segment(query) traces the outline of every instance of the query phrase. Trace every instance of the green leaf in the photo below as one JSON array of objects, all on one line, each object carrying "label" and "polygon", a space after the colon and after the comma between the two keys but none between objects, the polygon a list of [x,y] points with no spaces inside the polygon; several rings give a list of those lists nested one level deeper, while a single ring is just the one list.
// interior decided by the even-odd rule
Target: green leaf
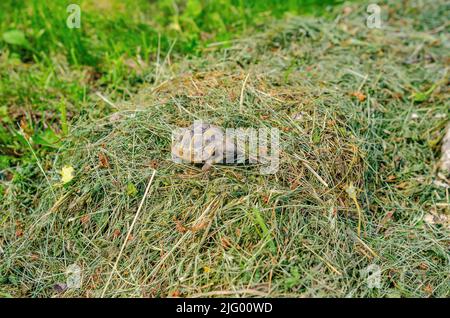
[{"label": "green leaf", "polygon": [[0,125],[0,144],[13,144],[14,142],[13,138],[7,129],[2,125]]},{"label": "green leaf", "polygon": [[411,95],[411,99],[412,98],[414,102],[423,102],[427,100],[431,95],[434,90],[437,86],[435,83],[431,88],[424,92],[416,92]]},{"label": "green leaf", "polygon": [[424,93],[420,92],[417,92],[413,94],[412,97],[415,102],[422,102],[427,100],[428,99],[428,95]]},{"label": "green leaf", "polygon": [[0,170],[8,168],[10,165],[12,157],[4,155],[0,155]]},{"label": "green leaf", "polygon": [[200,15],[202,11],[202,5],[200,0],[188,0],[186,7],[186,8],[183,14],[184,16],[194,18]]},{"label": "green leaf", "polygon": [[317,129],[316,129],[313,131],[312,140],[314,144],[319,144],[321,140],[321,132]]},{"label": "green leaf", "polygon": [[8,110],[6,106],[0,106],[0,123],[1,121],[6,122],[11,122],[11,121],[8,114]]},{"label": "green leaf", "polygon": [[130,196],[134,196],[138,193],[137,189],[133,183],[128,183],[127,186],[127,194]]},{"label": "green leaf", "polygon": [[193,19],[185,17],[183,17],[179,19],[182,23],[183,28],[182,28],[185,34],[183,34],[189,38],[197,38],[201,30],[199,28]]},{"label": "green leaf", "polygon": [[19,30],[12,30],[4,32],[2,37],[5,42],[9,44],[27,47],[29,46],[29,43],[25,36],[24,32],[23,32]]},{"label": "green leaf", "polygon": [[40,145],[53,148],[57,148],[61,145],[59,143],[60,139],[58,135],[52,130],[51,129],[47,129],[43,131],[35,134],[32,139],[34,143]]},{"label": "green leaf", "polygon": [[286,278],[285,282],[286,286],[290,289],[294,287],[300,283],[300,274],[297,267],[292,267],[290,271],[291,276],[287,278]]},{"label": "green leaf", "polygon": [[67,115],[67,111],[66,104],[64,101],[60,103],[59,107],[61,118],[61,128],[64,135],[67,135],[68,133],[68,128]]},{"label": "green leaf", "polygon": [[8,278],[9,283],[15,286],[17,286],[19,283],[19,281],[16,276],[12,275],[11,274]]},{"label": "green leaf", "polygon": [[255,218],[256,222],[259,226],[262,232],[262,238],[267,240],[269,245],[269,247],[272,253],[275,254],[277,250],[274,242],[272,238],[271,233],[266,224],[258,209],[257,208],[253,208],[253,215]]},{"label": "green leaf", "polygon": [[224,23],[222,18],[218,12],[214,12],[210,14],[209,14],[207,18],[206,17],[207,27],[211,30],[217,30],[215,31],[221,33],[226,31],[226,28],[225,23]]}]

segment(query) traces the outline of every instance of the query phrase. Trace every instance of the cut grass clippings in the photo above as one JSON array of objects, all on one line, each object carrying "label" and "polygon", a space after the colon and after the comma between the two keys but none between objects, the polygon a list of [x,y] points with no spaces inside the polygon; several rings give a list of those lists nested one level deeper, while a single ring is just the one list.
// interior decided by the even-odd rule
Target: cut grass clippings
[{"label": "cut grass clippings", "polygon": [[[248,38],[244,38],[225,48],[217,46],[209,53],[199,58],[162,60],[153,83],[125,102],[110,101],[118,112],[98,120],[80,119],[56,154],[51,169],[46,170],[50,185],[42,184],[31,198],[14,182],[6,190],[0,227],[0,293],[7,296],[116,297],[226,296],[363,297],[449,297],[449,231],[443,226],[426,224],[422,217],[430,210],[448,214],[449,190],[434,183],[440,137],[448,120],[447,61],[447,36],[440,26],[445,25],[447,8],[443,1],[428,3],[425,11],[417,1],[394,1],[382,6],[383,12],[389,12],[389,23],[381,30],[368,29],[363,22],[364,7],[353,5],[332,21],[310,18],[285,19]],[[177,127],[190,125],[196,118],[224,127],[273,127],[281,130],[280,168],[274,175],[261,175],[258,166],[216,165],[206,174],[197,166],[172,162],[170,154],[171,132]],[[52,287],[66,280],[65,270],[72,263],[82,268],[82,287],[59,293]],[[374,266],[381,270],[379,289],[367,286],[366,271]],[[62,185],[59,173],[63,167],[73,167],[73,179]],[[434,86],[425,100],[415,101],[409,97],[416,91],[427,91]],[[154,172],[149,195],[142,200]]]}]

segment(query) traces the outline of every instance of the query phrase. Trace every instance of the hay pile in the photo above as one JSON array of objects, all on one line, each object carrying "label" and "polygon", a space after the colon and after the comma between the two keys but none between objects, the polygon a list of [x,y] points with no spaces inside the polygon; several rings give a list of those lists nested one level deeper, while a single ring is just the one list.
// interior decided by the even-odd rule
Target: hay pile
[{"label": "hay pile", "polygon": [[[389,25],[379,31],[366,28],[363,17],[364,8],[356,5],[331,22],[314,19],[292,18],[276,24],[255,36],[218,48],[200,58],[171,62],[167,59],[154,70],[153,84],[144,87],[133,100],[115,104],[117,112],[94,123],[81,119],[55,162],[49,185],[42,184],[42,195],[35,207],[19,217],[33,220],[20,239],[4,236],[5,263],[2,268],[5,277],[14,273],[23,283],[20,288],[7,291],[23,295],[54,295],[53,285],[65,279],[64,272],[69,264],[77,264],[82,268],[83,284],[81,289],[68,289],[63,296],[100,296],[127,235],[152,173],[156,173],[136,223],[104,296],[207,296],[220,295],[271,296],[418,295],[417,284],[432,283],[438,296],[446,293],[441,281],[449,261],[444,242],[423,230],[413,238],[407,238],[409,222],[403,223],[387,236],[382,220],[392,208],[416,211],[416,187],[406,183],[399,196],[408,200],[392,202],[387,199],[395,193],[385,182],[395,165],[409,165],[408,158],[390,158],[397,146],[390,138],[397,138],[396,129],[404,124],[404,108],[411,112],[415,104],[409,98],[418,80],[436,82],[445,78],[445,49],[441,31],[419,30],[414,25],[422,20],[438,22],[424,15],[443,10],[441,2],[432,3],[427,13],[412,12],[417,3],[391,2]],[[281,130],[281,159],[278,173],[263,176],[257,167],[216,165],[206,174],[198,166],[172,163],[170,151],[171,133],[176,127],[187,127],[197,118],[224,127],[275,127]],[[426,262],[431,271],[427,277],[409,277],[399,290],[395,288],[396,270],[420,261]],[[366,289],[360,271],[373,262],[384,264],[383,288],[379,290]],[[69,184],[61,185],[58,170],[64,166],[73,166],[76,176]],[[445,97],[437,90],[432,95],[437,111],[446,112]],[[434,120],[434,129],[424,131],[428,136],[406,136],[412,140],[438,134],[445,120]],[[385,122],[392,122],[392,131],[386,131]],[[430,253],[426,248],[432,249],[434,260],[425,256]],[[397,16],[394,12],[405,12],[406,18]],[[413,245],[420,250],[407,250]]]}]

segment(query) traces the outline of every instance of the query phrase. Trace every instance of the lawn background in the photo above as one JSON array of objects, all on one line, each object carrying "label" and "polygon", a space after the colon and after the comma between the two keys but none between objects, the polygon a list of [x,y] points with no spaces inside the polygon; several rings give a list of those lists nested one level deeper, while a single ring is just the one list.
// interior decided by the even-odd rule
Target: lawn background
[{"label": "lawn background", "polygon": [[[65,25],[69,14],[66,10],[71,1],[17,1],[7,0],[0,3],[0,121],[0,171],[6,169],[19,179],[26,172],[11,168],[20,166],[27,170],[28,163],[33,163],[35,159],[28,144],[18,132],[19,127],[34,140],[32,147],[40,159],[57,148],[68,129],[71,119],[83,112],[88,112],[93,116],[103,115],[111,111],[104,105],[95,103],[94,92],[101,91],[114,100],[128,99],[142,84],[152,81],[152,73],[158,58],[166,53],[185,55],[200,55],[210,43],[233,40],[250,28],[258,30],[270,21],[290,14],[325,15],[340,1],[329,0],[325,1],[295,0],[283,1],[233,1],[227,0],[209,1],[199,0],[177,1],[168,0],[156,1],[131,0],[121,1],[78,1],[81,8],[81,28],[70,29]],[[11,31],[17,33],[15,38],[9,40]]]}]

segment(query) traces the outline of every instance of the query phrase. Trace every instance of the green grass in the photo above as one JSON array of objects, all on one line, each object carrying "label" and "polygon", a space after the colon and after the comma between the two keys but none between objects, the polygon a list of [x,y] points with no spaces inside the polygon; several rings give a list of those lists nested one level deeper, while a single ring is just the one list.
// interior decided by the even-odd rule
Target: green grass
[{"label": "green grass", "polygon": [[[128,94],[122,94],[109,82],[101,91],[110,101],[85,98],[76,118],[69,120],[72,108],[55,101],[59,129],[65,138],[48,143],[52,133],[37,148],[26,123],[21,126],[26,135],[20,142],[29,149],[31,162],[18,167],[12,180],[5,180],[0,223],[0,295],[30,297],[54,296],[67,297],[99,297],[105,291],[106,297],[229,296],[393,297],[449,297],[449,230],[447,226],[428,224],[423,219],[428,212],[449,213],[449,190],[435,182],[440,140],[449,117],[445,25],[449,6],[442,1],[428,3],[425,8],[417,1],[393,1],[382,7],[384,12],[390,9],[389,22],[382,30],[369,30],[364,23],[365,6],[353,5],[350,13],[339,9],[328,18],[285,17],[254,32],[251,26],[240,40],[209,46],[185,58],[169,53],[167,45],[142,71],[152,73],[152,81],[136,84],[121,82]],[[280,169],[275,175],[260,175],[258,167],[214,166],[209,174],[202,173],[198,166],[174,164],[170,159],[170,133],[175,126],[188,126],[197,117],[225,127],[276,127],[280,129],[283,150]],[[83,286],[60,294],[53,287],[66,280],[65,269],[71,264],[77,264],[82,268]],[[368,289],[363,271],[375,263],[381,270],[381,288]],[[62,186],[59,171],[67,165],[75,168],[75,179]],[[143,194],[154,168],[157,172],[147,197]],[[132,232],[130,227],[142,200],[143,207]],[[129,231],[133,238],[126,243],[123,255],[117,259]],[[240,95],[247,73],[248,79],[240,106]],[[170,25],[171,21],[157,21],[158,25]],[[203,30],[208,27],[194,19]]]},{"label": "green grass", "polygon": [[[34,159],[30,150],[17,134],[18,125],[36,140],[32,145],[38,156],[43,158],[59,145],[58,141],[64,137],[65,125],[81,112],[87,111],[93,115],[103,115],[111,111],[109,107],[91,109],[96,99],[94,92],[102,91],[113,98],[126,99],[139,90],[140,85],[154,81],[155,64],[160,56],[166,54],[169,50],[173,53],[199,55],[208,43],[231,40],[249,28],[258,27],[271,20],[273,15],[279,17],[288,12],[295,14],[301,13],[324,12],[327,5],[333,5],[334,1],[319,2],[311,1],[262,2],[256,1],[202,1],[198,0],[182,1],[80,1],[82,29],[70,29],[66,27],[68,1],[47,1],[34,0],[25,2],[3,1],[0,5],[0,66],[2,70],[0,77],[0,170],[30,163]],[[21,33],[20,41],[9,42],[5,36],[10,31]]]}]

